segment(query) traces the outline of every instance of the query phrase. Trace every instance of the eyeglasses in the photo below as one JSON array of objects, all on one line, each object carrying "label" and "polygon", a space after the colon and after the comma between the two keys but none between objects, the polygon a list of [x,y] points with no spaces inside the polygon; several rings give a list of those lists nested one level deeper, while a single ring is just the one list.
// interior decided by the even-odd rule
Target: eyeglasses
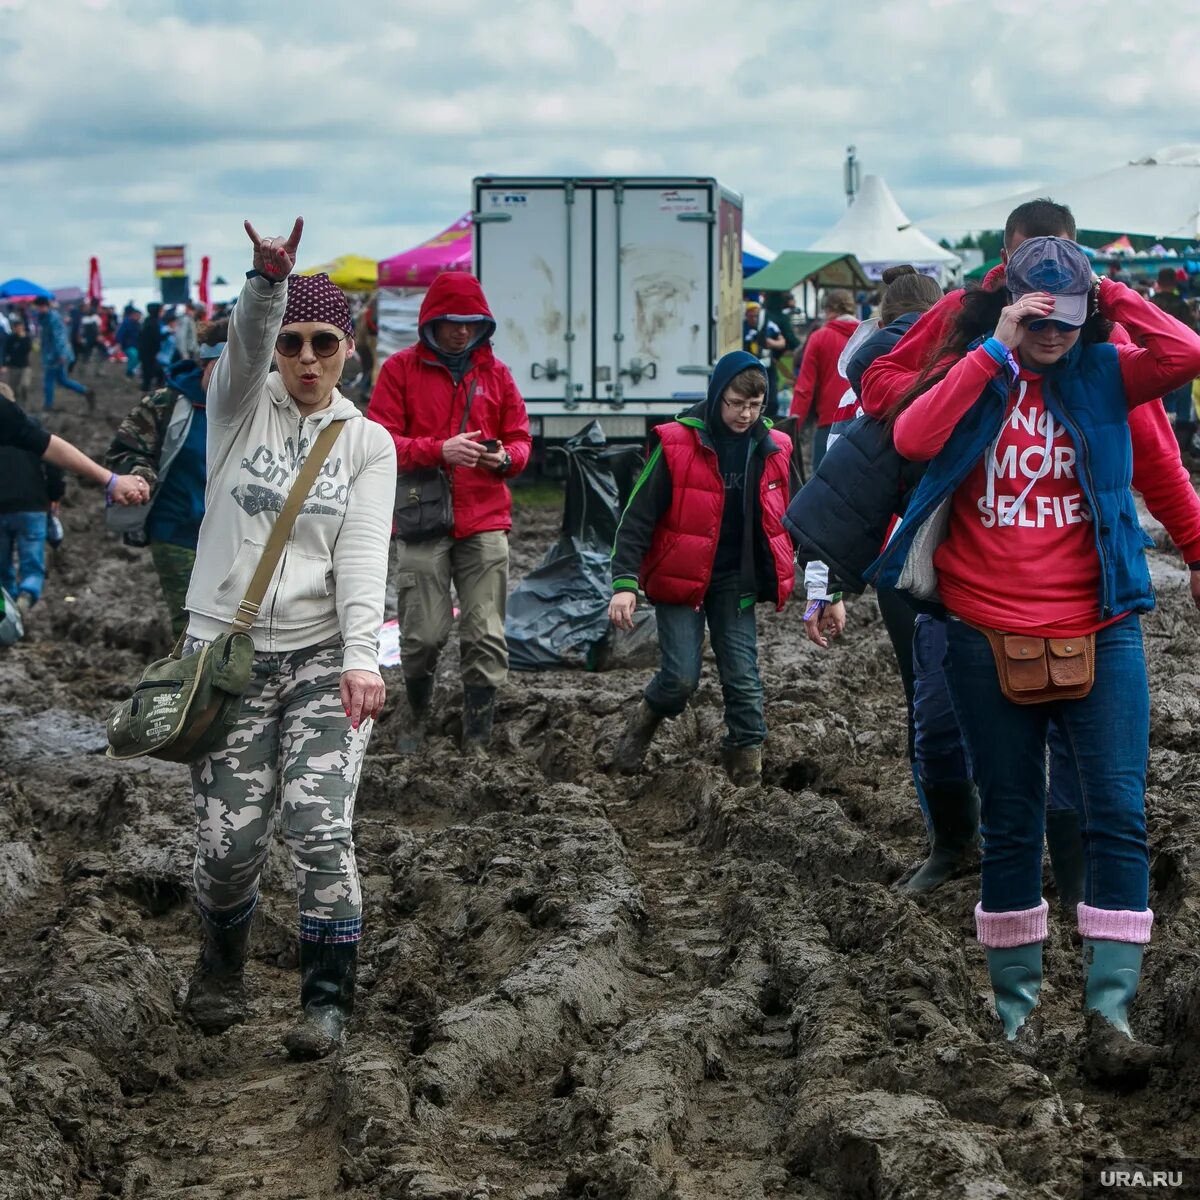
[{"label": "eyeglasses", "polygon": [[1079,331],[1080,327],[1069,323],[1049,318],[1042,318],[1029,321],[1025,327],[1032,332],[1040,332],[1051,327],[1059,332],[1068,333]]},{"label": "eyeglasses", "polygon": [[730,411],[756,415],[762,411],[764,407],[764,402],[760,401],[750,401],[740,402],[723,399],[723,403]]},{"label": "eyeglasses", "polygon": [[318,331],[310,339],[293,332],[282,332],[277,336],[275,347],[278,353],[289,358],[298,356],[307,342],[311,345],[315,355],[322,358],[332,357],[337,351],[341,343],[346,340],[348,335],[339,336],[331,331]]}]

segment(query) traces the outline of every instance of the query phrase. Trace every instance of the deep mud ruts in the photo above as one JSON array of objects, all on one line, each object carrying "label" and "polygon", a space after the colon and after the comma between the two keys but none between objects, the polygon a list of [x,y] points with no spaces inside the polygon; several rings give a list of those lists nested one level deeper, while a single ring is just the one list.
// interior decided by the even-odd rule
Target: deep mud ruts
[{"label": "deep mud ruts", "polygon": [[[297,1004],[291,877],[281,846],[273,852],[253,940],[251,1022],[208,1039],[181,1020],[179,1002],[198,938],[189,896],[192,814],[183,768],[106,761],[101,720],[146,659],[167,647],[167,624],[147,556],[105,538],[97,489],[72,483],[62,547],[28,641],[0,660],[0,1196],[298,1199],[330,1197],[593,1200],[1076,1196],[1098,1160],[1138,1156],[1168,1162],[1200,1154],[1200,754],[1200,626],[1170,548],[1153,554],[1162,607],[1145,622],[1154,700],[1149,801],[1155,934],[1135,1023],[1142,1037],[1167,1049],[1145,1086],[1123,1093],[1092,1085],[1082,1072],[1079,949],[1055,905],[1036,1035],[1016,1052],[999,1040],[971,919],[977,881],[961,878],[920,904],[890,891],[925,843],[904,756],[901,691],[873,599],[856,602],[845,639],[825,655],[803,640],[799,610],[759,616],[771,734],[762,789],[733,790],[717,767],[721,702],[711,670],[692,709],[662,732],[641,780],[609,776],[605,762],[643,673],[515,675],[501,696],[492,761],[466,762],[454,750],[459,708],[450,653],[439,687],[440,733],[416,761],[391,755],[398,680],[366,766],[355,826],[368,905],[358,1010],[345,1053],[319,1064],[289,1063],[279,1042]],[[102,380],[100,416],[89,422],[66,394],[51,426],[97,453],[135,392],[113,375]],[[514,571],[528,569],[554,535],[555,511],[521,508],[514,536]]]}]

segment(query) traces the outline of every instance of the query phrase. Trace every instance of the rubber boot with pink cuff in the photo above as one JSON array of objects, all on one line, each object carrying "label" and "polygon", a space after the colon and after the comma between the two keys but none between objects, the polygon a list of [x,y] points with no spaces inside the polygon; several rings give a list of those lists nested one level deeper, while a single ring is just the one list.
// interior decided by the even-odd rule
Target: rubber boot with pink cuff
[{"label": "rubber boot with pink cuff", "polygon": [[1149,943],[1154,916],[1153,911],[1105,910],[1080,903],[1077,909],[1079,930],[1083,940],[1083,960],[1087,973],[1085,989],[1085,1009],[1096,1011],[1124,1036],[1131,1039],[1133,1035],[1129,1024],[1129,1009],[1138,988],[1145,945]]},{"label": "rubber boot with pink cuff", "polygon": [[1037,908],[999,913],[985,912],[979,904],[975,910],[977,938],[985,950],[997,1014],[1002,1022],[1007,1040],[1014,1040],[1036,1005],[1042,982],[1042,947],[1047,934],[1048,903],[1043,899]]}]

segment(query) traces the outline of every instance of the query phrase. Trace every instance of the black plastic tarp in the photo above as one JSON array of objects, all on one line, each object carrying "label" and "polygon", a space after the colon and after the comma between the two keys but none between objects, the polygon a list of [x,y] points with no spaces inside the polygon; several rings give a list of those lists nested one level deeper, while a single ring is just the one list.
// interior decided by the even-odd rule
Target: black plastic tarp
[{"label": "black plastic tarp", "polygon": [[606,614],[611,594],[610,556],[618,522],[645,460],[640,448],[625,445],[609,446],[598,421],[592,421],[558,450],[566,456],[566,480],[562,532],[538,566],[521,581],[508,599],[506,630],[511,668],[518,670],[538,670],[568,665],[598,669],[629,664],[630,655],[642,658],[656,647],[652,612],[638,613],[638,626],[632,633],[615,637]]}]

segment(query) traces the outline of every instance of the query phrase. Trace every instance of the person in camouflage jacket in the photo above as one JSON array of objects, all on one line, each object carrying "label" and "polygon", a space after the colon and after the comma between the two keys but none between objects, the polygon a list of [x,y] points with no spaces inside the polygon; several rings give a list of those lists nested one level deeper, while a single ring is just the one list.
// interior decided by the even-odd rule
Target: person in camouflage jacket
[{"label": "person in camouflage jacket", "polygon": [[207,383],[226,340],[228,321],[220,321],[203,328],[198,361],[185,360],[167,369],[167,385],[143,398],[124,418],[114,437],[105,460],[110,469],[144,477],[152,489],[149,503],[134,510],[110,510],[110,527],[122,533],[127,544],[148,545],[168,609],[173,637],[177,639],[187,626],[186,599],[205,503],[207,426],[205,404]]}]

